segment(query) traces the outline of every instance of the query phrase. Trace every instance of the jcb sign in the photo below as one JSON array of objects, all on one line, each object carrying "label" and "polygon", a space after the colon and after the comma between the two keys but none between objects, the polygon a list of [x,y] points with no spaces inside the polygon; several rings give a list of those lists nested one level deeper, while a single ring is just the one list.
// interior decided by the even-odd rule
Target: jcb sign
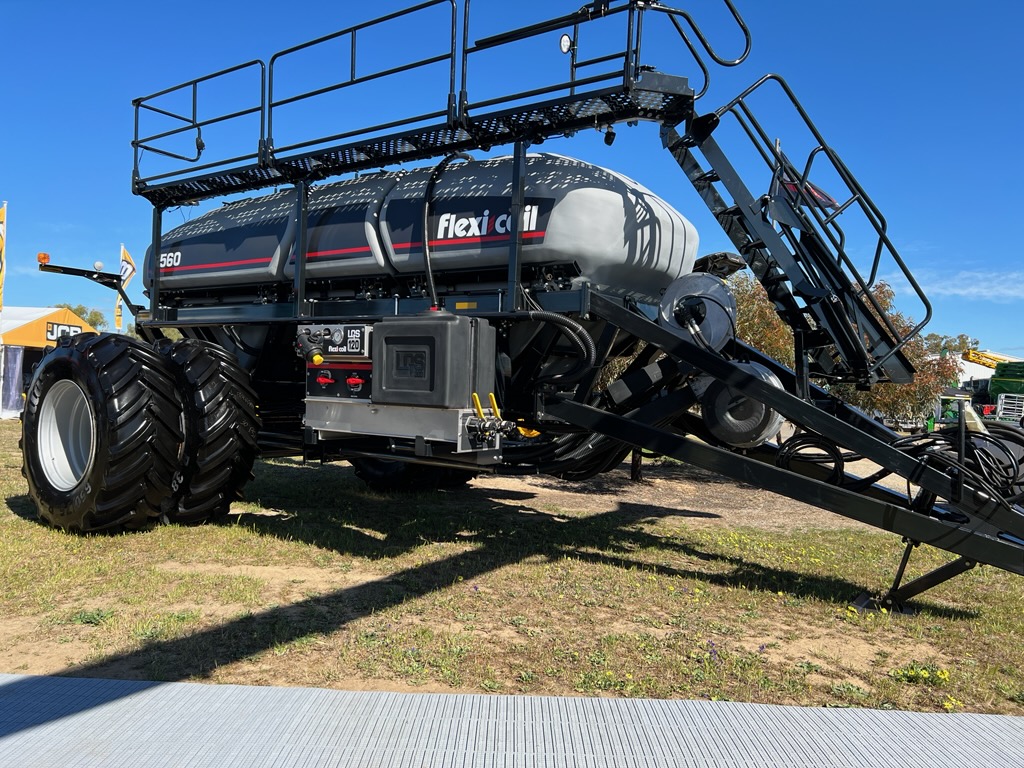
[{"label": "jcb sign", "polygon": [[71,325],[49,322],[47,322],[46,339],[50,341],[56,341],[59,337],[67,335],[72,336],[82,333],[83,329],[82,326]]}]

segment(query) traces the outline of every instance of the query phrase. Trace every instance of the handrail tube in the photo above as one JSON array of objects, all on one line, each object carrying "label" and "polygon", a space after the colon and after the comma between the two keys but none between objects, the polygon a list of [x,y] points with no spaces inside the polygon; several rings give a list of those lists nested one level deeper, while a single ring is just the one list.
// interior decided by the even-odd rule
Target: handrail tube
[{"label": "handrail tube", "polygon": [[270,102],[271,109],[343,89],[355,85],[361,84],[416,68],[427,66],[450,59],[450,55],[444,54],[416,62],[411,65],[405,65],[363,76],[320,88],[316,90],[303,93]]},{"label": "handrail tube", "polygon": [[[584,23],[599,18],[603,18],[627,11],[635,4],[635,0],[629,0],[628,4],[613,8],[609,7],[598,9],[598,3],[593,3],[589,6],[584,6],[577,11],[573,13],[478,40],[468,52],[473,53],[485,50],[509,43],[523,40],[580,23]],[[592,10],[601,10],[602,12],[595,16]]]},{"label": "handrail tube", "polygon": [[[629,55],[631,47],[627,39],[627,51],[581,63],[577,60],[582,24],[595,18],[587,6],[574,13],[544,22],[486,38],[473,45],[469,45],[470,0],[466,0],[464,23],[462,66],[462,87],[459,100],[463,108],[462,120],[468,119],[468,111],[472,106],[477,108],[501,104],[564,90],[575,97],[577,86],[599,82],[617,81],[622,72],[616,72],[581,80],[577,80],[577,70],[583,66],[590,66],[620,58],[624,59]],[[557,29],[561,29],[571,25],[573,29],[569,80],[562,83],[470,104],[468,93],[469,56],[503,44],[526,39]],[[600,17],[617,14],[631,9],[635,0],[629,0],[629,5],[612,9],[606,8]]]},{"label": "handrail tube", "polygon": [[[840,176],[852,191],[860,195],[863,199],[865,215],[873,215],[873,225],[898,265],[906,274],[909,270],[888,238],[885,218],[845,165],[828,145],[786,81],[779,75],[771,73],[764,76],[725,106],[715,112],[720,116],[741,104],[749,116],[749,110],[745,105],[746,98],[768,81],[774,81],[780,86],[822,149],[832,162]],[[931,315],[931,307],[920,287],[915,285],[915,291],[925,306],[929,319]],[[912,274],[908,276],[912,281]]]},{"label": "handrail tube", "polygon": [[[910,270],[905,265],[892,244],[888,242],[887,231],[887,222],[884,216],[862,189],[857,181],[849,171],[839,157],[835,156],[834,158],[830,157],[843,179],[849,178],[849,186],[863,196],[865,204],[865,215],[874,218],[876,229],[880,237],[879,245],[876,249],[876,263],[872,271],[872,284],[876,275],[883,242],[887,249],[900,266],[903,271],[909,275]],[[923,290],[919,292],[924,300]]]},{"label": "handrail tube", "polygon": [[405,16],[411,15],[431,7],[447,3],[455,8],[455,0],[427,0],[417,5],[410,7],[361,23],[279,51],[272,56],[269,63],[272,68],[275,59],[306,49],[351,33],[365,29]]},{"label": "handrail tube", "polygon": [[188,117],[146,104],[138,104],[137,109],[143,109],[175,119],[191,123],[194,118],[192,117]]},{"label": "handrail tube", "polygon": [[[139,144],[134,147],[163,156],[179,160],[190,163],[197,162],[201,156],[201,153],[198,149],[195,156],[187,156],[145,144]],[[194,170],[193,167],[188,170]]]},{"label": "handrail tube", "polygon": [[[384,78],[413,68],[430,66],[447,60],[451,62],[448,116],[450,120],[459,114],[468,97],[461,98],[459,107],[453,107],[458,70],[455,57],[458,51],[457,26],[458,8],[456,0],[428,0],[420,3],[277,52],[270,60],[270,88],[261,88],[261,105],[201,121],[197,119],[198,85],[258,66],[266,86],[268,63],[255,59],[158,91],[134,101],[136,108],[186,123],[184,127],[137,138],[133,143],[137,151],[145,150],[191,163],[199,159],[155,147],[151,143],[192,130],[261,112],[267,113],[260,126],[261,148],[269,135],[273,117],[268,110],[336,91],[345,87]],[[576,88],[613,80],[619,73],[600,74],[580,80],[575,77],[576,68],[593,66],[620,58],[626,58],[624,76],[627,86],[640,72],[640,47],[644,11],[652,8],[668,14],[676,24],[681,18],[693,29],[701,45],[716,62],[731,65],[714,48],[690,16],[681,10],[627,0],[614,6],[600,0],[589,4],[574,13],[477,41],[476,45],[469,45],[470,0],[466,0],[463,33],[463,90],[464,94],[468,68],[468,54],[490,48],[505,42],[529,38],[572,24],[578,34],[581,23],[628,12],[629,16],[626,51],[580,61],[574,59],[571,79],[566,83],[538,88],[509,98],[481,101],[477,107],[524,99],[568,89],[575,93]],[[360,77],[357,70],[358,33],[403,17],[446,4],[452,9],[451,51],[403,66],[391,68]],[[350,77],[348,81],[275,101],[273,97],[274,66],[282,57],[346,36],[350,38]],[[192,89],[192,118],[149,103],[159,98],[185,90]],[[291,144],[289,148],[300,148],[358,135],[363,132],[347,132],[315,140]],[[749,31],[730,0],[723,0],[745,36],[749,40]],[[249,156],[245,155],[189,169],[194,170],[218,167]],[[391,129],[411,120],[389,122],[372,130]],[[185,174],[166,173],[154,178],[167,178]],[[430,113],[414,120],[431,119],[436,113]],[[254,156],[263,159],[261,151]]]},{"label": "handrail tube", "polygon": [[176,171],[171,171],[151,176],[141,177],[137,180],[144,183],[154,182],[163,179],[172,179],[181,176],[186,173],[193,173],[201,171],[222,168],[223,172],[228,173],[239,170],[245,170],[240,168],[235,169],[223,168],[222,166],[247,160],[258,159],[258,154],[249,154],[235,157],[188,168]]},{"label": "handrail tube", "polygon": [[[135,136],[132,144],[135,156],[133,181],[134,185],[144,185],[160,179],[173,179],[204,170],[218,168],[234,163],[259,158],[259,153],[231,158],[168,173],[142,177],[139,167],[142,152],[146,151],[192,164],[197,162],[203,153],[198,147],[195,157],[187,156],[151,145],[151,143],[195,129],[201,137],[201,127],[228,121],[253,114],[259,114],[259,143],[263,142],[265,137],[266,95],[266,65],[262,60],[254,59],[180,84],[134,100],[135,114]],[[259,69],[259,105],[201,121],[197,119],[198,109],[199,85],[255,67]],[[143,110],[189,124],[171,130],[140,137],[140,114]],[[191,90],[192,114],[189,118],[148,102],[187,89]],[[154,289],[154,300],[157,300],[158,286]]]},{"label": "handrail tube", "polygon": [[[766,139],[767,135],[753,116],[744,104],[743,114],[734,111],[731,113],[740,125],[755,148],[761,156],[762,159],[769,168],[773,167],[774,159],[774,155],[766,151],[764,147],[771,144]],[[754,126],[758,128],[755,136]]]},{"label": "handrail tube", "polygon": [[[807,194],[803,185],[807,180],[807,175],[797,176],[798,181],[797,193],[818,225],[818,230],[827,237],[835,249],[840,265],[845,265],[849,272],[853,282],[860,288],[860,296],[869,302],[880,320],[897,344],[896,349],[901,348],[908,340],[894,325],[870,290],[874,281],[865,281],[859,270],[842,246],[842,242],[838,242],[832,234],[832,230],[824,224],[819,208]],[[828,148],[818,146],[812,152],[805,170],[809,172],[813,156],[820,150],[825,152],[827,157],[832,157]],[[792,168],[796,177],[796,168],[780,156],[776,159],[784,173],[787,168]],[[861,197],[855,193],[847,202],[847,206]],[[870,370],[875,370],[881,365],[877,361]],[[877,232],[879,231],[874,222],[870,222]],[[885,355],[881,361],[887,360],[890,355]],[[877,255],[873,271],[877,268]],[[842,233],[841,228],[835,228]]]},{"label": "handrail tube", "polygon": [[[463,12],[462,42],[461,51],[461,71],[460,88],[458,96],[458,118],[463,121],[465,117],[465,106],[468,101],[468,79],[470,39],[470,15],[471,0],[465,0]],[[453,24],[453,36],[455,31]]]},{"label": "handrail tube", "polygon": [[[573,86],[592,85],[590,84],[615,82],[622,72],[612,72],[579,80],[574,83],[567,82],[515,94],[511,96],[505,96],[473,103],[471,103],[466,107],[478,109],[540,95],[566,90]],[[601,91],[594,91],[593,95],[597,95]],[[579,96],[587,96],[592,95],[584,93]]]},{"label": "handrail tube", "polygon": [[[631,5],[627,30],[627,51],[623,54],[625,70],[624,75],[627,83],[636,81],[640,75],[642,57],[641,48],[643,37],[643,23],[644,15],[642,5],[638,12],[636,6]],[[632,49],[632,56],[630,61],[629,54]]]},{"label": "handrail tube", "polygon": [[247,62],[224,69],[217,72],[184,82],[149,95],[137,98],[132,101],[133,105],[137,108],[144,102],[160,97],[189,86],[194,86],[200,83],[215,79],[227,74],[250,67],[258,64],[264,73],[266,69],[266,65],[261,59],[255,59]]},{"label": "handrail tube", "polygon": [[629,55],[629,50],[620,51],[603,56],[576,62],[577,68],[591,66],[608,61],[623,59]]},{"label": "handrail tube", "polygon": [[[781,233],[766,221],[763,225],[751,215],[756,213],[758,201],[737,177],[740,186],[728,185],[735,204],[745,211],[748,225],[742,228],[748,237],[756,236],[765,241],[768,250],[799,292],[800,288],[795,279],[795,275],[814,276],[809,282],[813,284],[820,277],[830,277],[829,281],[820,285],[832,291],[846,289],[850,279],[836,267],[831,271],[829,259],[800,259],[803,249],[794,245],[792,229],[784,226]],[[863,368],[864,373],[868,372],[870,359],[861,337],[847,315],[840,312],[847,307],[842,304],[833,307],[830,302],[821,305],[820,309],[814,311],[834,332],[833,338],[843,354],[850,354],[857,370]],[[709,159],[714,168],[728,171],[731,176],[736,176],[735,171],[724,157],[713,138],[708,138],[699,145],[705,156],[710,151]],[[810,309],[815,299],[813,292],[803,295]],[[855,319],[869,319],[866,315],[858,312]],[[832,317],[842,322],[832,326]],[[783,305],[776,301],[778,309],[782,309]],[[829,255],[826,249],[822,255]],[[789,247],[782,238],[789,242]]]},{"label": "handrail tube", "polygon": [[[892,356],[901,349],[927,325],[931,316],[931,307],[921,290],[916,291],[925,307],[925,319],[908,332],[900,332],[878,299],[871,290],[878,269],[882,251],[880,247],[872,265],[871,281],[865,281],[859,270],[828,228],[822,224],[822,218],[816,207],[812,206],[806,196],[801,193],[820,229],[837,250],[837,256],[852,274],[854,281],[860,290],[858,296],[869,304],[873,314],[879,322],[883,324],[895,343],[889,351],[875,358],[869,368],[871,372],[880,370]],[[914,280],[912,275],[894,250],[890,247],[889,254],[899,267],[908,280]],[[869,212],[864,209],[862,195],[856,195],[848,202],[861,201],[861,211],[869,218]],[[885,237],[877,227],[875,230],[880,233],[880,245]]]},{"label": "handrail tube", "polygon": [[351,39],[350,48],[350,81],[355,80],[357,71],[357,30],[353,30],[350,35]]},{"label": "handrail tube", "polygon": [[[426,67],[447,60],[451,61],[449,80],[449,97],[444,114],[451,120],[451,102],[454,97],[454,87],[456,79],[455,57],[457,52],[456,24],[457,20],[457,0],[429,0],[419,4],[321,37],[274,53],[269,62],[269,79],[266,95],[268,102],[265,136],[273,143],[273,108],[297,102],[398,73]],[[448,3],[451,10],[452,37],[448,52],[356,78],[356,33],[392,20],[413,15],[421,11]],[[350,36],[350,79],[330,86],[275,101],[273,97],[275,64],[283,57],[346,36]],[[290,148],[308,146],[363,133],[369,134],[382,129],[433,117],[434,112],[425,117],[406,119],[350,133],[289,145]]]},{"label": "handrail tube", "polygon": [[451,30],[449,43],[450,47],[449,95],[448,99],[449,123],[454,125],[458,120],[458,103],[456,91],[458,76],[457,66],[458,46],[458,32],[457,28],[458,20],[458,10],[457,3],[452,0],[451,9]]},{"label": "handrail tube", "polygon": [[[923,329],[931,319],[932,309],[929,301],[896,249],[887,236],[887,224],[883,216],[835,152],[826,146],[823,150],[846,184],[863,202],[861,209],[874,227],[879,238],[871,273],[871,279],[865,283],[844,251],[839,248],[839,254],[842,259],[857,276],[862,289],[880,318],[899,342],[896,347],[877,361],[875,368],[879,367]],[[925,318],[906,334],[900,334],[868,288],[874,284],[883,250],[887,252],[911,285],[925,309]],[[838,245],[826,227],[820,226],[834,245]],[[820,225],[821,219],[820,213],[812,207],[812,213]]]},{"label": "handrail tube", "polygon": [[731,0],[723,0],[743,33],[745,44],[742,54],[737,59],[727,60],[718,55],[692,17],[686,12],[682,10],[660,5],[655,3],[649,6],[648,10],[664,13],[670,16],[682,36],[686,36],[678,27],[677,17],[684,19],[693,31],[704,50],[716,64],[725,67],[737,66],[747,58],[752,48],[752,38],[746,23],[733,4]]},{"label": "handrail tube", "polygon": [[569,55],[570,59],[569,64],[570,81],[572,84],[569,89],[570,96],[576,96],[578,64],[578,47],[582,27],[578,23],[573,26],[572,39],[572,43]]},{"label": "handrail tube", "polygon": [[[363,129],[356,130],[282,146],[274,148],[276,153],[280,153],[333,141],[351,138],[355,136],[365,136],[368,142],[380,137],[376,136],[377,132],[413,122],[421,122],[434,118],[447,117],[447,110],[430,113],[411,119],[407,118],[397,121],[376,126],[370,131]],[[292,159],[288,157],[280,157],[281,161]],[[415,134],[417,131],[410,131],[409,134]],[[399,135],[398,139],[403,138]]]},{"label": "handrail tube", "polygon": [[192,130],[261,112],[261,107],[252,107],[232,113],[219,116],[202,121],[197,121],[189,125],[169,130],[164,132],[143,137],[132,143],[134,147],[135,144],[142,145],[143,143],[169,137]]},{"label": "handrail tube", "polygon": [[[834,230],[839,236],[839,250],[845,251],[845,232],[836,222],[839,216],[853,204],[861,199],[860,195],[851,190],[851,197],[845,202],[838,205],[833,213],[819,220],[823,230],[834,224]],[[808,182],[815,157],[827,149],[819,145],[810,152],[802,174],[800,178],[800,189]],[[882,254],[882,250],[879,244],[875,251],[873,269],[867,285],[874,285],[877,268]],[[879,227],[870,218],[862,205],[861,208],[877,232]]]},{"label": "handrail tube", "polygon": [[[779,85],[817,142],[821,150],[825,152],[842,179],[852,191],[859,193],[864,199],[865,215],[873,214],[872,224],[882,236],[888,228],[883,216],[836,154],[828,145],[812,120],[786,81],[778,74],[767,74],[722,108],[715,113],[720,117],[727,112],[733,112],[737,106],[741,108],[757,129],[765,145],[771,147],[772,156],[776,155],[771,140],[761,127],[746,104],[746,99],[767,82],[774,81]],[[890,248],[894,255],[898,258],[894,248]]]},{"label": "handrail tube", "polygon": [[[818,154],[823,152],[836,170],[852,194],[848,201],[837,207],[836,211],[825,217],[821,216],[816,207],[812,209],[814,216],[823,232],[828,233],[834,230],[838,235],[838,242],[834,236],[829,235],[830,240],[836,248],[841,258],[849,260],[845,251],[845,231],[836,223],[830,228],[840,214],[855,202],[859,202],[859,208],[878,235],[886,231],[887,225],[884,219],[878,222],[869,206],[870,200],[855,190],[853,186],[839,170],[840,158],[830,148],[818,146],[809,154],[805,169],[800,181],[801,187],[808,180],[814,159]],[[871,272],[868,279],[862,287],[866,291],[875,284],[877,273],[883,253],[882,242],[880,237],[873,259]],[[851,173],[850,181],[855,182]]]},{"label": "handrail tube", "polygon": [[[860,195],[854,194],[844,203],[836,208],[834,212],[828,215],[822,222],[826,225],[831,224],[835,219],[856,202],[860,201]],[[869,280],[869,284],[874,284],[874,272]]]},{"label": "handrail tube", "polygon": [[[764,148],[771,145],[766,133],[747,107],[744,101],[739,105],[744,110],[742,114],[734,110],[731,113],[744,131],[754,147],[761,156],[766,165],[770,168],[776,167],[776,163],[774,151],[769,154]],[[810,265],[801,264],[804,276],[817,288],[826,288],[825,284],[817,270],[809,271]],[[797,248],[790,239],[790,244],[796,252]],[[785,230],[782,234],[789,240],[788,234]]]}]

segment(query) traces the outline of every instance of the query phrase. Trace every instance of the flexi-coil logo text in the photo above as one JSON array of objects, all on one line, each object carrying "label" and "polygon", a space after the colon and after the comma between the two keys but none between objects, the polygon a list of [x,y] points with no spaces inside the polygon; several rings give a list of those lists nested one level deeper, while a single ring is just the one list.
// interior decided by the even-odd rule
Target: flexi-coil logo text
[{"label": "flexi-coil logo text", "polygon": [[[507,235],[512,231],[514,223],[511,212],[505,212],[493,217],[488,209],[480,217],[462,216],[452,213],[444,213],[438,218],[436,235],[437,239],[449,239],[483,237],[490,235]],[[522,232],[534,232],[538,230],[539,205],[524,205]]]}]

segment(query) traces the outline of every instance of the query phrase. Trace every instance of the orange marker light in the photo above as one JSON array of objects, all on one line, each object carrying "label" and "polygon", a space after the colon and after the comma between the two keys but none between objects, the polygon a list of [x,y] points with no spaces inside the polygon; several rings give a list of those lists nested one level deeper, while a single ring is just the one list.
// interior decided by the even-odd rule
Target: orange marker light
[{"label": "orange marker light", "polygon": [[47,253],[43,253],[41,252],[37,254],[37,260],[39,264],[44,265],[49,264],[50,260],[50,255]]}]

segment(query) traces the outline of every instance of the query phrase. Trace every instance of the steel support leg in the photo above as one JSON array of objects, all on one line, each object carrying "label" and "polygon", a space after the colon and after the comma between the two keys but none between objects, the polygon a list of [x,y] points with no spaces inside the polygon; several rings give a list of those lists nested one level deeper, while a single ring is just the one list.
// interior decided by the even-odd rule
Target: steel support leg
[{"label": "steel support leg", "polygon": [[295,184],[296,203],[293,215],[297,222],[297,247],[295,251],[294,289],[295,309],[295,316],[299,318],[305,318],[311,315],[310,308],[306,300],[306,266],[308,243],[308,221],[309,185],[306,181],[302,180]]},{"label": "steel support leg", "polygon": [[918,546],[919,542],[906,539],[906,547],[892,585],[881,598],[875,599],[865,592],[855,600],[853,605],[861,610],[878,607],[897,612],[910,613],[905,607],[905,603],[914,597],[975,567],[977,562],[962,556],[921,576],[906,584],[901,583],[913,549]]},{"label": "steel support leg", "polygon": [[896,582],[893,586],[881,600],[882,604],[896,606],[901,605],[910,599],[977,566],[977,562],[961,556],[955,560],[931,571],[924,575],[900,587]]},{"label": "steel support leg", "polygon": [[160,300],[161,267],[162,233],[162,221],[163,207],[155,205],[153,209],[151,234],[152,232],[152,256],[151,261],[152,269],[150,291],[150,318],[156,320],[162,319],[159,314]]},{"label": "steel support leg", "polygon": [[525,205],[526,153],[529,143],[524,140],[517,140],[514,147],[512,174],[512,194],[510,210],[512,227],[509,246],[507,299],[506,312],[516,312],[520,307],[520,296],[522,248],[523,216]]}]

